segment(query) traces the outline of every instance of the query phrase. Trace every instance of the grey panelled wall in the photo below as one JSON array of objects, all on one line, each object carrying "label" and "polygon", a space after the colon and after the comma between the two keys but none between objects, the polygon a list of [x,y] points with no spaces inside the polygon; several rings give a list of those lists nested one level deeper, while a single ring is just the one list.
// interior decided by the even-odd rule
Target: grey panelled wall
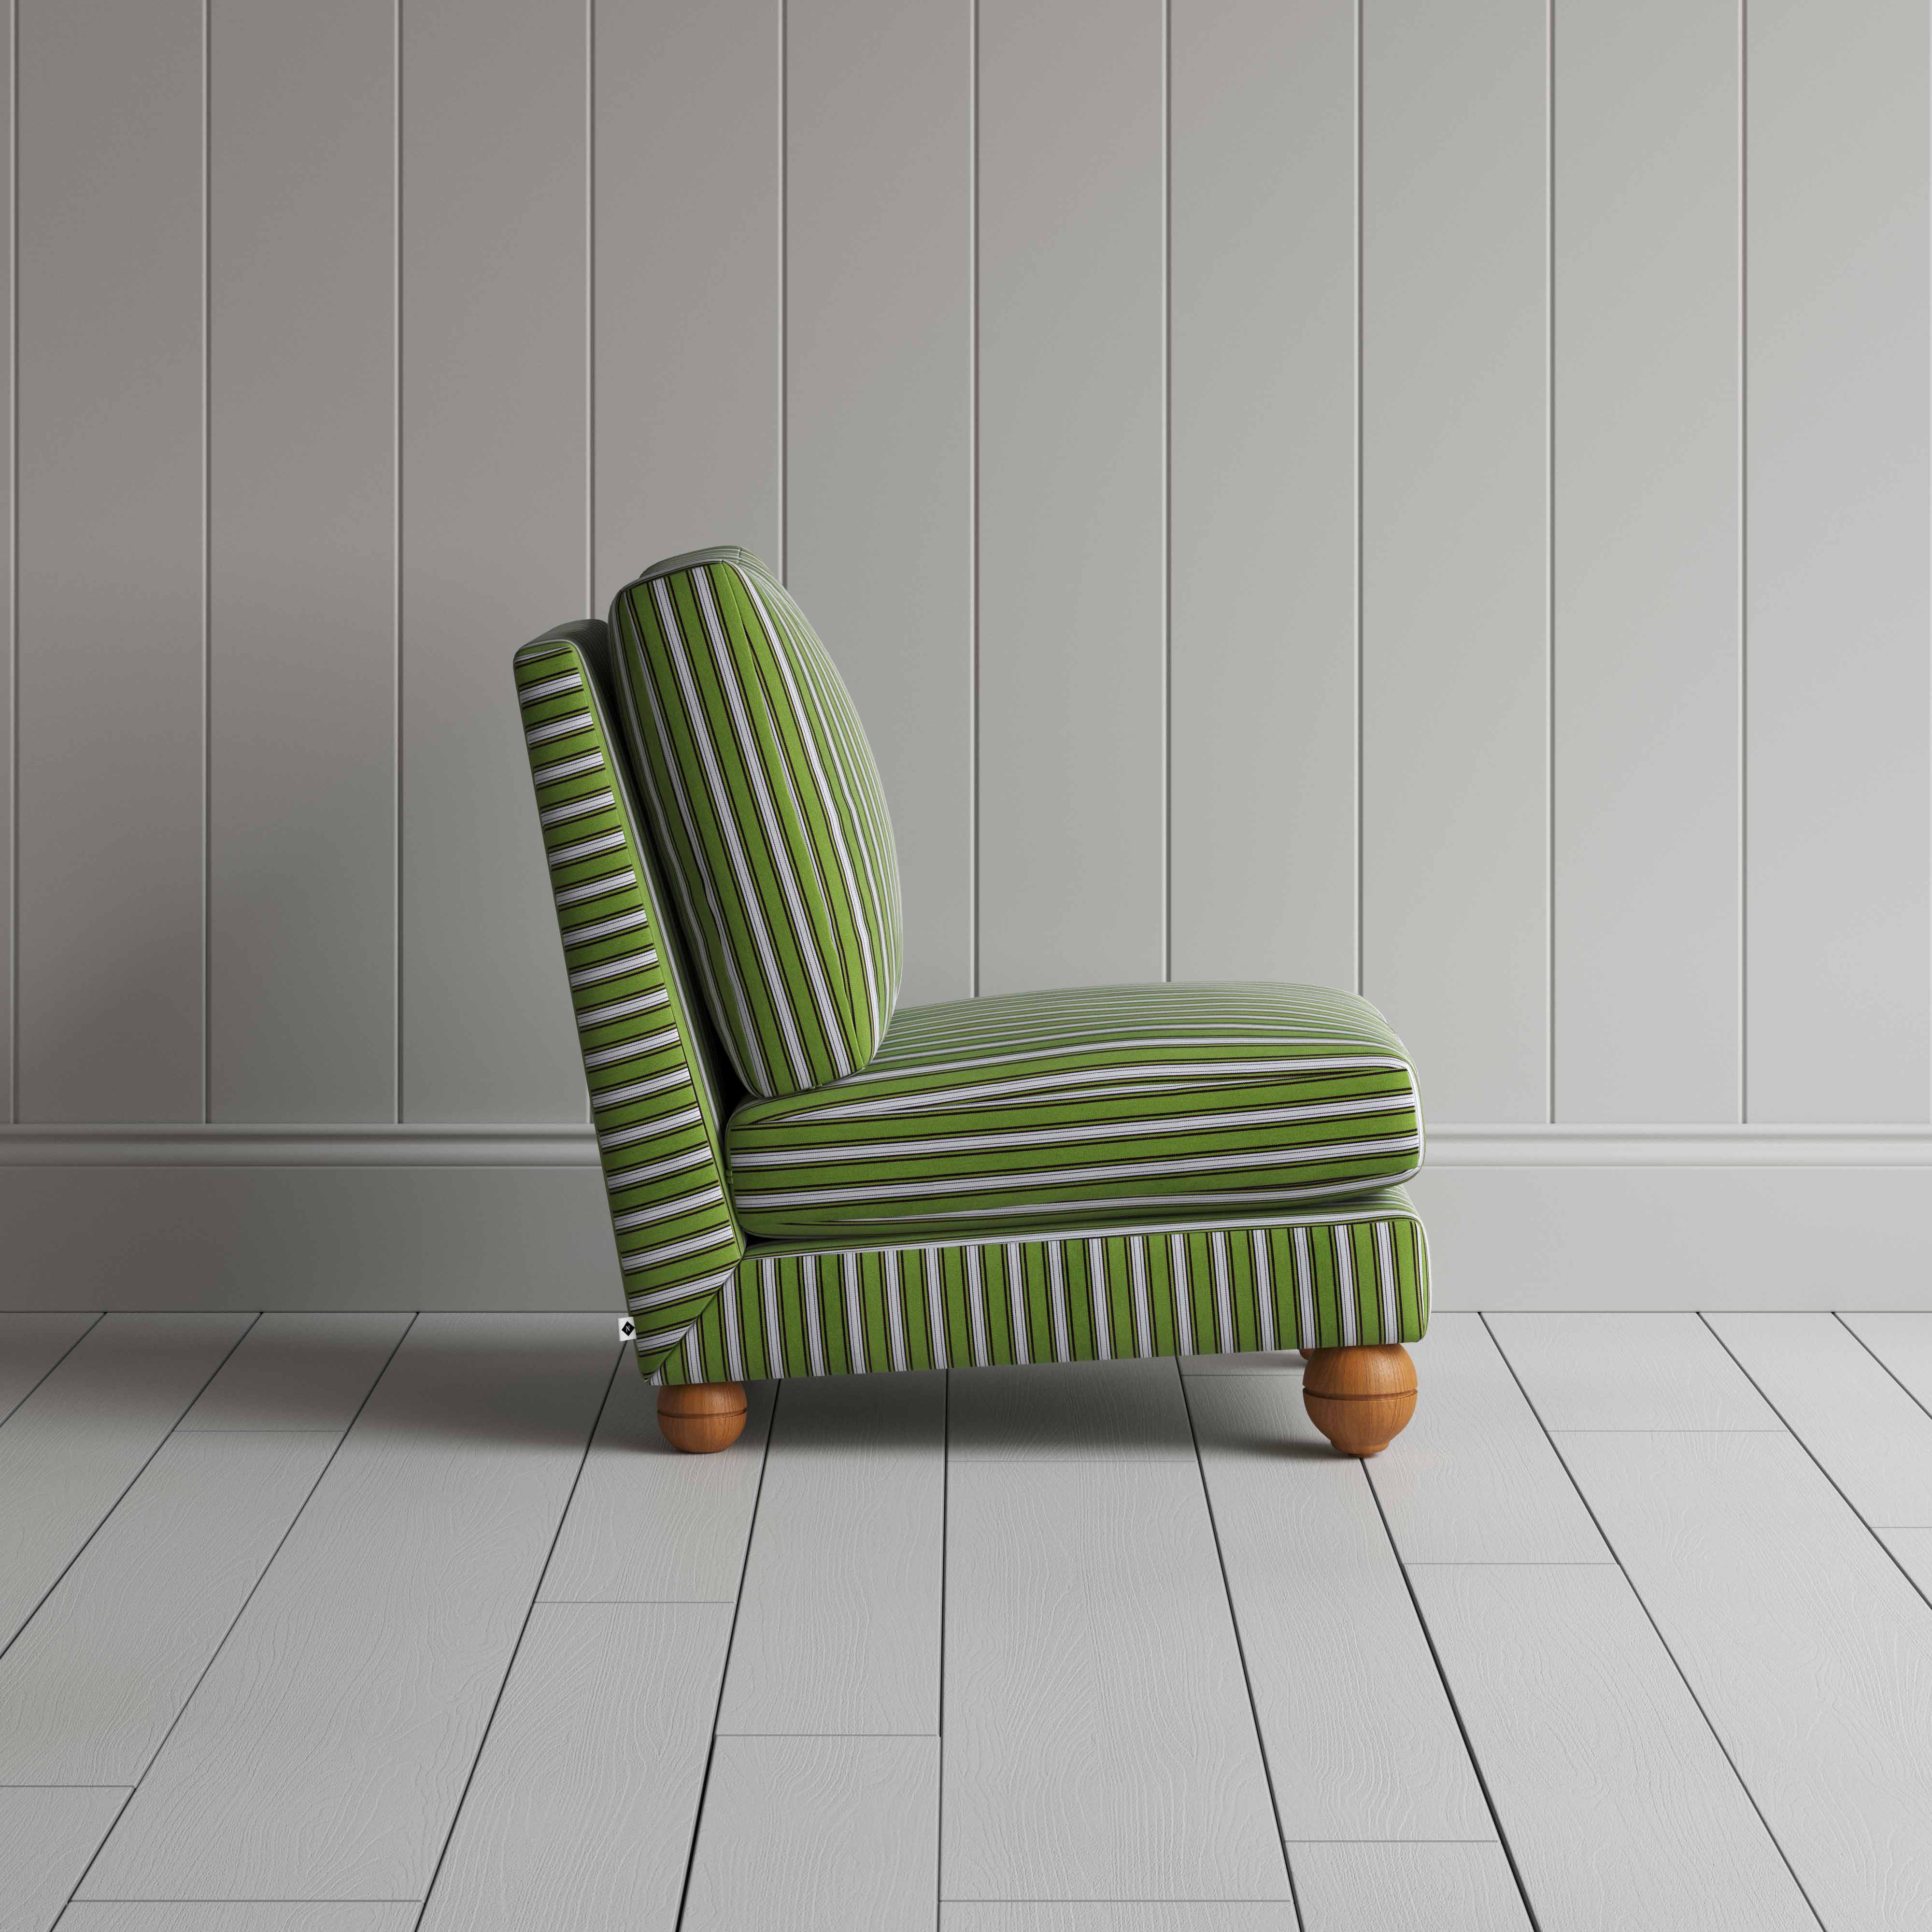
[{"label": "grey panelled wall", "polygon": [[1411,1042],[1437,1124],[1654,1129],[1932,1124],[1932,653],[1928,653],[1928,43],[1921,0],[18,0],[13,85],[15,531],[4,963],[13,1144],[38,1126],[580,1124],[584,1112],[508,690],[509,650],[671,550],[740,540],[779,566],[827,639],[879,741],[907,879],[908,1000],[1105,978],[1273,976],[1361,985]]}]

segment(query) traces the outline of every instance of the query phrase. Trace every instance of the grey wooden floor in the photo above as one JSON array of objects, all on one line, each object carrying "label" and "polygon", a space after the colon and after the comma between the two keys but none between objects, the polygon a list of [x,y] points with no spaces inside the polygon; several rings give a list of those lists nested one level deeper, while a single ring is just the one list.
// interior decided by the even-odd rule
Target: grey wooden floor
[{"label": "grey wooden floor", "polygon": [[742,1442],[706,1460],[666,1452],[608,1317],[182,1315],[0,1318],[0,1932],[657,1928],[968,1932],[1455,1932],[1455,1928],[1927,1928],[1932,1908],[1932,1316],[1442,1316],[1417,1354],[1423,1400],[1409,1433],[1366,1468],[1330,1456],[1304,1421],[1293,1358],[862,1378],[757,1388]]}]

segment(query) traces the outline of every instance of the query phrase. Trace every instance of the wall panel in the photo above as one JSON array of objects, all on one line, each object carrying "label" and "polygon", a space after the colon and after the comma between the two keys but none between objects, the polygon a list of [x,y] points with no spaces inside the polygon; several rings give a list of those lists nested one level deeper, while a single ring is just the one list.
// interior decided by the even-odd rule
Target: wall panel
[{"label": "wall panel", "polygon": [[683,550],[722,543],[741,543],[783,569],[781,494],[781,22],[778,0],[712,0],[695,7],[674,0],[595,2],[594,610],[603,614],[616,590],[648,563]]},{"label": "wall panel", "polygon": [[1165,957],[1164,27],[1159,0],[1114,0],[1083,10],[982,0],[979,14],[979,275],[980,991],[1162,977]]},{"label": "wall panel", "polygon": [[550,624],[584,614],[587,580],[586,56],[585,9],[568,0],[412,0],[403,12],[402,142],[402,1117],[419,1120],[581,1118],[586,1102],[512,694],[511,652]]},{"label": "wall panel", "polygon": [[902,1005],[970,995],[973,975],[972,49],[968,8],[908,8],[892,0],[800,0],[787,15],[786,505],[788,580],[845,676],[880,764],[898,853],[906,916]]},{"label": "wall panel", "polygon": [[18,1096],[23,1120],[199,1120],[203,1112],[202,26],[196,0],[25,0],[19,8],[18,574]]},{"label": "wall panel", "polygon": [[347,0],[322,8],[293,0],[215,0],[209,16],[209,1113],[215,1120],[393,1120],[395,1096],[394,539],[394,11],[390,0]]},{"label": "wall panel", "polygon": [[1542,0],[1478,0],[1452,8],[1406,1],[1366,8],[1363,18],[1362,540],[1364,985],[1418,1057],[1437,1120],[1526,1120],[1547,1118],[1548,1036],[1546,41]]},{"label": "wall panel", "polygon": [[1553,16],[1555,1117],[1573,1121],[1737,1120],[1741,1072],[1741,46],[1737,0],[1563,0]]},{"label": "wall panel", "polygon": [[1354,8],[1349,0],[1183,0],[1173,8],[1172,97],[1172,964],[1176,979],[1292,979],[1352,987],[1357,980],[1356,326],[1356,81]]},{"label": "wall panel", "polygon": [[1932,935],[1928,933],[1928,15],[1914,0],[1868,0],[1848,8],[1805,0],[1755,0],[1748,10],[1748,808],[1747,1104],[1750,1118],[1769,1121],[1917,1121],[1928,1118]]}]

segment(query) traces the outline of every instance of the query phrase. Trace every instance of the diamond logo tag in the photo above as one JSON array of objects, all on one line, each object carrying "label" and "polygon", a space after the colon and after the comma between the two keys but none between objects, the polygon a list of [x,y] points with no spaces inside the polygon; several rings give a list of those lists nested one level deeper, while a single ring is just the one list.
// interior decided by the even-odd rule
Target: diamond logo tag
[{"label": "diamond logo tag", "polygon": [[635,1339],[638,1331],[636,1322],[633,1318],[627,1316],[620,1319],[619,1332],[621,1340],[629,1341]]}]

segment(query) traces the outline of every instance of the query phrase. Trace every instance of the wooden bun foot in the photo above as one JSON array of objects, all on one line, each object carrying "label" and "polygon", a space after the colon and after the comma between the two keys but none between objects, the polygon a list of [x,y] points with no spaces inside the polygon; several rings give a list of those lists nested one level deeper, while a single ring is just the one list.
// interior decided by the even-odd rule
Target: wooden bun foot
[{"label": "wooden bun foot", "polygon": [[661,1387],[656,1409],[661,1432],[671,1447],[687,1454],[710,1454],[727,1448],[740,1437],[746,1423],[746,1399],[743,1385],[735,1382]]},{"label": "wooden bun foot", "polygon": [[1417,1400],[1417,1376],[1408,1352],[1400,1343],[1319,1349],[1310,1354],[1303,1383],[1305,1408],[1311,1420],[1339,1452],[1359,1457],[1372,1456],[1384,1448],[1412,1419]]}]

